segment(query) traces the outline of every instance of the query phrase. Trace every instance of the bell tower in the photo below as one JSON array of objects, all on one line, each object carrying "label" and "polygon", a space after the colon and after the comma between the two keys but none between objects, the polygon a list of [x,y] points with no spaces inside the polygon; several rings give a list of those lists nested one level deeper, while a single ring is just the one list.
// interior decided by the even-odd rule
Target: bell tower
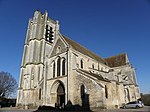
[{"label": "bell tower", "polygon": [[[49,18],[48,19],[48,14],[46,11],[45,14],[43,14],[39,11],[35,11],[34,14],[33,18],[30,18],[29,21],[28,26],[25,43],[24,45],[24,49],[20,71],[20,77],[18,90],[17,105],[18,106],[24,105],[26,106],[33,105],[38,105],[39,101],[41,103],[43,99],[42,98],[43,91],[44,75],[45,59],[51,49],[52,46],[56,36],[59,30],[59,26],[58,21],[55,21]],[[40,91],[41,92],[40,95],[42,95],[37,97],[37,94],[38,96]]]}]

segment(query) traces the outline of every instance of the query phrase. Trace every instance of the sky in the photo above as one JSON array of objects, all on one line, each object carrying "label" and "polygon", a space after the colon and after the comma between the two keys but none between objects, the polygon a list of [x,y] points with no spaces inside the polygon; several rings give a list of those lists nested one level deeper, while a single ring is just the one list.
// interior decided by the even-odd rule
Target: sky
[{"label": "sky", "polygon": [[0,0],[0,71],[8,72],[12,74],[18,82],[20,73],[20,67],[22,59],[23,50],[29,18],[33,17],[34,11],[39,9],[43,14],[47,10],[49,17],[54,20],[58,20],[60,24],[60,32],[80,44],[84,46],[95,53],[104,58],[112,56],[123,53],[127,53],[130,61],[136,70],[137,81],[139,86],[142,93],[150,93],[150,0]]}]

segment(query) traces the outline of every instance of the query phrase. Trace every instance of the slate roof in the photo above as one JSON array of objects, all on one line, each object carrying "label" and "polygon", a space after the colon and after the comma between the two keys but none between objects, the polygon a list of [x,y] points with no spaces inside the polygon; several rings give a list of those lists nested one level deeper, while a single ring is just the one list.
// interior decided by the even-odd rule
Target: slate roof
[{"label": "slate roof", "polygon": [[83,54],[88,56],[104,64],[106,64],[106,61],[102,58],[89,50],[79,44],[72,40],[63,35],[64,38],[66,42],[70,45],[71,45],[71,47],[77,51],[82,53]]},{"label": "slate roof", "polygon": [[107,58],[105,58],[106,63],[107,61],[108,66],[112,67],[116,67],[126,65],[127,64],[126,61],[127,63],[126,53],[122,53],[124,54],[121,54]]}]

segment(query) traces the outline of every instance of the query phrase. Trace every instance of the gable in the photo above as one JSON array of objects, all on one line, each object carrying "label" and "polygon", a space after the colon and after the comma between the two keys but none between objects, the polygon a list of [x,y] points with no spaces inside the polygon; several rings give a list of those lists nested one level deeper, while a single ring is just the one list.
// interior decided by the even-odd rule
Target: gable
[{"label": "gable", "polygon": [[52,51],[50,57],[52,57],[65,52],[67,51],[67,47],[63,41],[61,40],[63,39],[58,38],[52,49]]}]

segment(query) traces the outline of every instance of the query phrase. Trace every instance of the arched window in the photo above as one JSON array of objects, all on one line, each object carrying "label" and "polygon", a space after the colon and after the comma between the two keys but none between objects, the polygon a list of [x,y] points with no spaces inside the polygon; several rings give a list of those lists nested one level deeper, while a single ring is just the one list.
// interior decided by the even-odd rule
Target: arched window
[{"label": "arched window", "polygon": [[83,60],[81,60],[81,67],[83,70]]},{"label": "arched window", "polygon": [[41,100],[41,87],[39,90],[39,100]]},{"label": "arched window", "polygon": [[53,64],[53,79],[55,76],[55,61]]},{"label": "arched window", "polygon": [[60,56],[57,61],[57,76],[60,76]]},{"label": "arched window", "polygon": [[92,64],[92,68],[94,69],[94,64]]},{"label": "arched window", "polygon": [[63,59],[62,64],[62,75],[65,75],[65,67],[66,69],[65,64],[65,59]]},{"label": "arched window", "polygon": [[83,85],[81,85],[81,98],[84,98],[85,96],[85,86]]},{"label": "arched window", "polygon": [[129,101],[130,101],[130,97],[129,90],[128,88],[125,88],[124,92],[125,90],[125,97],[126,99],[124,100]]},{"label": "arched window", "polygon": [[98,71],[99,69],[99,63],[98,65]]},{"label": "arched window", "polygon": [[108,98],[108,92],[106,84],[105,87],[105,97]]}]

